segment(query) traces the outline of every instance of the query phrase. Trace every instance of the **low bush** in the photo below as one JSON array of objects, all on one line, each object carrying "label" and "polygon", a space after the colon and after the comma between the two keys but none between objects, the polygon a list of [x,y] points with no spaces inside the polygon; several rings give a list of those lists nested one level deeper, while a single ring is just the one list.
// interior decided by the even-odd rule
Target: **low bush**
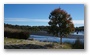
[{"label": "low bush", "polygon": [[84,45],[83,41],[82,43],[78,37],[76,41],[74,41],[76,42],[72,44],[72,49],[84,49]]},{"label": "low bush", "polygon": [[5,28],[4,29],[4,37],[13,38],[22,39],[26,39],[30,36],[30,32],[28,31],[17,29]]}]

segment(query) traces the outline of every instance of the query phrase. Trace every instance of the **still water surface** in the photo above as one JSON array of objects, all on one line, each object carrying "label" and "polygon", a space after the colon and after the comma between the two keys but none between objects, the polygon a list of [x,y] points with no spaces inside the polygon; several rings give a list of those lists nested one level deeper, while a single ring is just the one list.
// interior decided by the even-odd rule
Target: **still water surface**
[{"label": "still water surface", "polygon": [[[45,42],[60,42],[60,38],[58,37],[50,36],[46,36],[34,35],[30,35],[30,38],[34,38],[33,39]],[[73,39],[67,38],[62,38],[62,42],[66,42],[73,43],[77,40],[74,38]],[[74,33],[71,35],[84,35],[84,33],[77,33],[79,34]],[[80,39],[80,41],[84,42],[84,39]]]}]

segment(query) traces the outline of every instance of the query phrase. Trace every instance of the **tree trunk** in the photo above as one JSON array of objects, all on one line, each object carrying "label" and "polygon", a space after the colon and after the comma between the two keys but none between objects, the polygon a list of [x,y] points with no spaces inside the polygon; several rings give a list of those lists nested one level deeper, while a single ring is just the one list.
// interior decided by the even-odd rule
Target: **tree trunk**
[{"label": "tree trunk", "polygon": [[60,43],[62,46],[62,36],[60,36]]}]

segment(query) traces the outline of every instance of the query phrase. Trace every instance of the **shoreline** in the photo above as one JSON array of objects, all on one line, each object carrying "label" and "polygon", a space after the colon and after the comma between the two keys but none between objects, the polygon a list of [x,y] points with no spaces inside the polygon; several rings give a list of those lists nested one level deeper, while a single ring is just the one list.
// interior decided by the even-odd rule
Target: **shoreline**
[{"label": "shoreline", "polygon": [[[64,38],[75,39],[79,38],[80,39],[84,39],[84,36],[82,35],[70,35],[66,37],[61,37]],[[44,35],[46,36],[50,36],[51,38],[51,36],[52,35]],[[36,35],[39,36],[45,36],[43,35]],[[53,37],[54,37],[56,36],[52,36]]]},{"label": "shoreline", "polygon": [[[48,34],[48,33],[41,31],[43,32],[38,31],[40,32],[31,32],[31,35],[35,35],[44,36],[52,36],[55,37],[51,34]],[[67,37],[63,37],[61,38],[66,38],[75,39],[79,38],[80,39],[84,39],[84,35],[68,35]]]}]

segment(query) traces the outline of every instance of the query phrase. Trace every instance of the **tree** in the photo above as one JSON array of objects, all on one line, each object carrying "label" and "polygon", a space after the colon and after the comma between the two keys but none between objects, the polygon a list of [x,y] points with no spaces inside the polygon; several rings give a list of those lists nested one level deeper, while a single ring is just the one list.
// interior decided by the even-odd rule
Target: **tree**
[{"label": "tree", "polygon": [[72,19],[70,15],[71,14],[69,14],[65,11],[60,8],[58,8],[54,10],[50,13],[49,17],[50,21],[47,23],[50,25],[48,29],[48,33],[50,34],[54,34],[52,35],[60,37],[60,44],[62,44],[62,37],[67,35],[74,31],[74,24],[72,23]]}]

